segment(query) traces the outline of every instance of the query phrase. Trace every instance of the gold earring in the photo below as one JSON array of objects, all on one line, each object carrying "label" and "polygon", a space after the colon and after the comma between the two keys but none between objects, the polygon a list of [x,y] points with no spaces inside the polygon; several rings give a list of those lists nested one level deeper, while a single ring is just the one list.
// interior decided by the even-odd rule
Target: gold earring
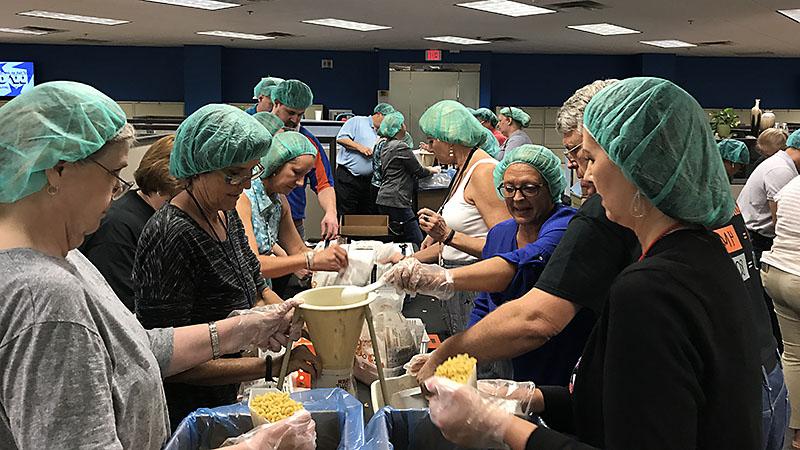
[{"label": "gold earring", "polygon": [[454,157],[454,146],[451,144],[449,147],[449,155],[451,158]]},{"label": "gold earring", "polygon": [[47,194],[51,196],[55,196],[58,193],[59,189],[58,187],[48,184],[46,190]]}]

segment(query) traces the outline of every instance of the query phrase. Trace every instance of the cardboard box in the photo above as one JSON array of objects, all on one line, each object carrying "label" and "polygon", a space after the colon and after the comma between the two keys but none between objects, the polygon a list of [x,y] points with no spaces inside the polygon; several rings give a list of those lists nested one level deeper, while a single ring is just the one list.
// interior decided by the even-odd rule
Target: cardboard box
[{"label": "cardboard box", "polygon": [[371,236],[388,236],[389,232],[388,226],[389,224],[389,219],[387,215],[346,215],[341,217],[340,230],[340,235],[345,236],[356,236],[360,237]]}]

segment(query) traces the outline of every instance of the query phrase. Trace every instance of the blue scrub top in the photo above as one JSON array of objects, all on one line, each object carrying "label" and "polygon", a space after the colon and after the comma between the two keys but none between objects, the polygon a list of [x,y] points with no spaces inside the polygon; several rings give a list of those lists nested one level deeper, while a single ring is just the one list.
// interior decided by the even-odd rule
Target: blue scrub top
[{"label": "blue scrub top", "polygon": [[[500,257],[515,265],[517,270],[511,282],[503,292],[495,293],[480,292],[475,300],[475,305],[470,318],[469,327],[476,323],[503,303],[519,298],[532,289],[561,239],[570,221],[577,211],[573,208],[557,204],[553,213],[542,225],[537,240],[519,249],[516,238],[518,226],[512,218],[494,226],[488,233],[482,255],[483,259]],[[595,321],[595,314],[583,308],[561,333],[536,350],[512,359],[514,370],[514,379],[518,381],[532,381],[539,385],[557,385],[566,386]]]}]

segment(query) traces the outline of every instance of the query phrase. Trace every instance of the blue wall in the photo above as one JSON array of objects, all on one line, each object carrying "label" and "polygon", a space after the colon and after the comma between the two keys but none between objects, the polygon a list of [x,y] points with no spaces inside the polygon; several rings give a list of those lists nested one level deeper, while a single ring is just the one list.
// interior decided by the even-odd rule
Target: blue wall
[{"label": "blue wall", "polygon": [[[188,113],[209,102],[250,102],[252,97],[252,88],[261,76],[271,75],[302,79],[312,87],[316,101],[332,108],[351,108],[361,115],[371,111],[377,98],[377,89],[388,89],[389,79],[388,64],[394,62],[423,62],[424,52],[420,50],[334,51],[309,51],[238,49],[213,46],[159,47],[124,47],[53,45],[0,44],[0,61],[34,61],[37,83],[63,79],[81,81],[95,86],[115,99],[149,101],[184,101]],[[800,58],[723,58],[689,57],[662,54],[606,55],[496,54],[486,52],[467,52],[451,53],[444,51],[443,63],[481,63],[480,105],[558,106],[581,85],[599,78],[621,78],[643,75],[661,76],[673,80],[695,96],[703,106],[749,108],[755,98],[762,98],[762,108],[800,108]],[[334,69],[321,69],[322,58],[334,59]]]}]

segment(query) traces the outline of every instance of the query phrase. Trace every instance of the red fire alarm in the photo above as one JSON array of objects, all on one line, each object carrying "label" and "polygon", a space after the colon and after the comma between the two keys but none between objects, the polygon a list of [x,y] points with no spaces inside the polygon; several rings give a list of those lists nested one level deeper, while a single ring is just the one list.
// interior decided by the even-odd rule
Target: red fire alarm
[{"label": "red fire alarm", "polygon": [[428,49],[425,53],[425,59],[427,62],[440,61],[442,60],[442,54],[441,50],[435,49]]}]

